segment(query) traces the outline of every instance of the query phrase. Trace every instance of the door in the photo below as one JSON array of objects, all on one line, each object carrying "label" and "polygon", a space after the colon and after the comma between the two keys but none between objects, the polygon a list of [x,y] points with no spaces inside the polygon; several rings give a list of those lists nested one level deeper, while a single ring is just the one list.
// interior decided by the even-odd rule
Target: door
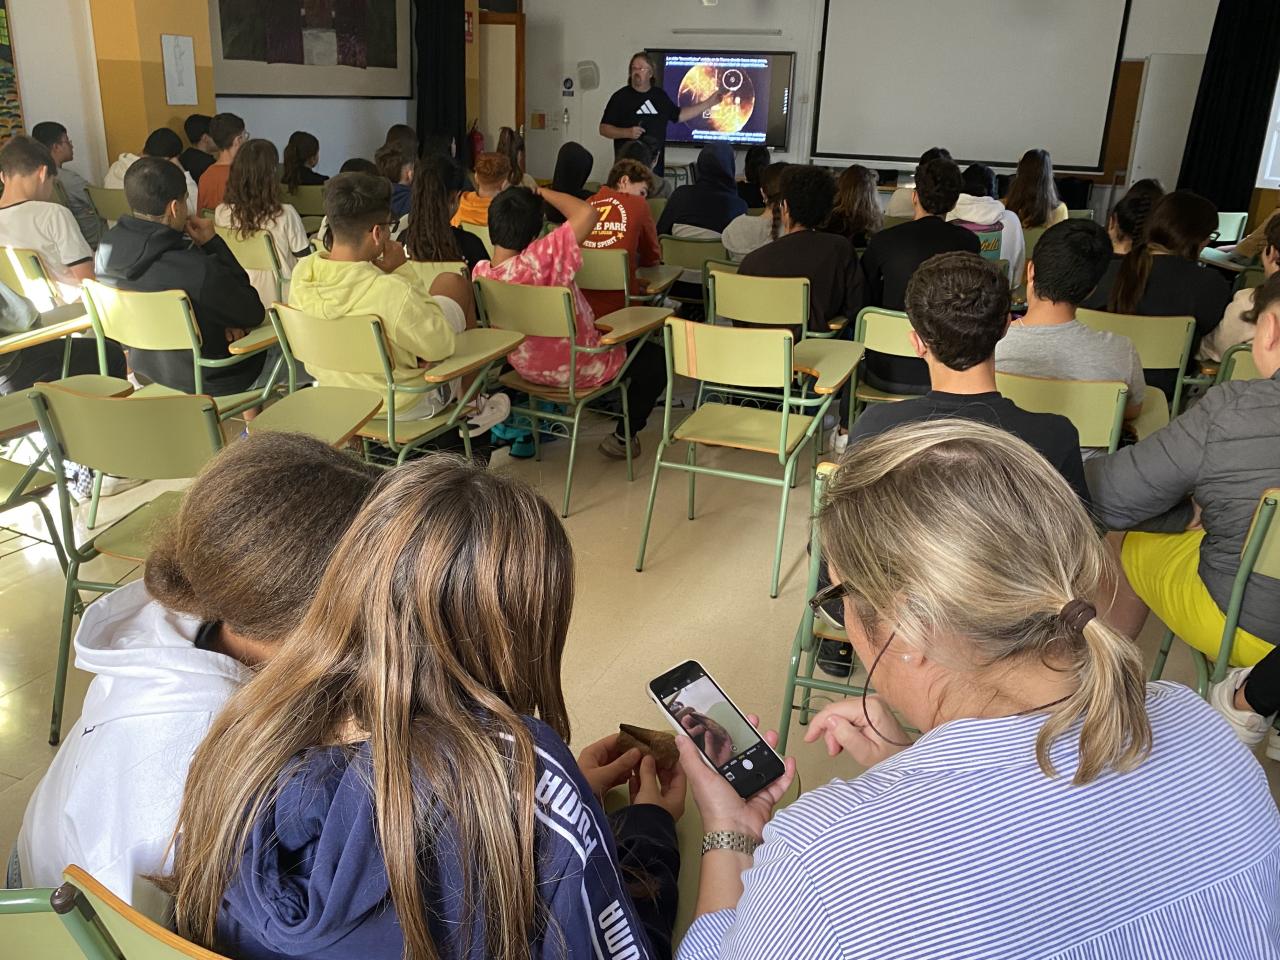
[{"label": "door", "polygon": [[512,127],[523,135],[525,119],[525,64],[524,49],[525,15],[520,13],[495,13],[481,10],[479,26],[480,81],[479,129],[483,133],[487,150],[496,149],[499,129],[504,126]]}]

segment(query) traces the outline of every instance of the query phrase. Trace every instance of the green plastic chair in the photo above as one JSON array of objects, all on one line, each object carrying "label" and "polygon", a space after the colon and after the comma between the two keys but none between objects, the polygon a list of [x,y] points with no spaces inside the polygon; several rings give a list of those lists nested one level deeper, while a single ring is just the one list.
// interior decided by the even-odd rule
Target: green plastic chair
[{"label": "green plastic chair", "polygon": [[908,216],[902,217],[888,216],[883,217],[882,229],[888,229],[911,221],[915,218]]},{"label": "green plastic chair", "polygon": [[86,466],[97,472],[146,480],[192,478],[223,445],[222,433],[212,398],[196,395],[114,398],[77,392],[59,384],[38,384],[28,393],[43,435],[57,489],[61,523],[68,562],[49,743],[58,744],[73,619],[84,608],[78,594],[81,590],[102,593],[113,591],[117,584],[81,579],[80,566],[104,554],[143,563],[149,552],[153,528],[173,516],[182,497],[176,492],[165,493],[123,517],[93,537],[79,542],[64,463],[68,461]]},{"label": "green plastic chair", "polygon": [[131,207],[122,188],[115,189],[88,185],[87,189],[90,200],[97,213],[109,226],[114,224],[124,216],[131,214]]},{"label": "green plastic chair", "polygon": [[667,198],[648,198],[647,202],[652,218],[656,225],[665,210],[668,200]]},{"label": "green plastic chair", "polygon": [[216,234],[223,239],[242,268],[246,270],[257,270],[268,274],[272,277],[274,285],[274,294],[273,301],[285,300],[285,280],[279,256],[272,238],[269,232],[260,230],[246,235],[230,227],[215,227]]},{"label": "green plastic chair", "polygon": [[1218,236],[1215,242],[1221,244],[1232,244],[1237,243],[1244,237],[1248,216],[1247,212],[1220,212],[1218,214],[1218,226],[1217,230]]},{"label": "green plastic chair", "polygon": [[1003,230],[994,230],[992,231],[982,231],[975,234],[978,238],[980,243],[980,254],[984,259],[994,262],[999,261],[1003,234]]},{"label": "green plastic chair", "polygon": [[487,252],[492,256],[493,247],[488,226],[464,222],[460,224],[463,230],[476,236],[481,240]]},{"label": "green plastic chair", "polygon": [[[495,330],[468,330],[455,335],[455,354],[423,371],[421,383],[408,384],[396,382],[390,350],[379,317],[357,316],[323,320],[282,304],[275,304],[269,313],[289,372],[289,396],[312,389],[296,387],[296,364],[300,362],[323,370],[383,378],[384,392],[379,398],[382,414],[366,421],[353,432],[363,439],[366,459],[370,459],[370,441],[381,443],[397,454],[397,464],[403,463],[413,451],[456,429],[460,437],[467,457],[471,456],[470,431],[463,413],[483,385],[490,367],[521,343],[522,337]],[[456,400],[435,416],[420,420],[397,420],[386,412],[396,410],[398,396],[432,393],[452,380],[480,371],[460,400]],[[345,414],[340,422],[322,428],[328,433],[345,429]]]},{"label": "green plastic chair", "polygon": [[833,333],[809,334],[810,283],[805,277],[783,278],[739,275],[736,271],[720,270],[709,263],[707,279],[708,317],[725,318],[737,324],[771,327],[799,328],[802,341],[809,336],[829,336]]},{"label": "green plastic chair", "polygon": [[1047,226],[1024,228],[1025,260],[1029,261],[1033,260],[1034,247],[1047,228]]},{"label": "green plastic chair", "polygon": [[1081,447],[1101,448],[1113,453],[1117,448],[1121,437],[1128,394],[1126,383],[1115,381],[1065,380],[1031,377],[997,371],[996,382],[999,393],[1024,410],[1036,413],[1054,413],[1067,417],[1077,429]]},{"label": "green plastic chair", "polygon": [[1068,219],[1081,219],[1094,220],[1095,212],[1091,207],[1086,209],[1068,209]]},{"label": "green plastic chair", "polygon": [[253,419],[246,422],[246,429],[251,434],[266,432],[303,433],[337,448],[343,448],[377,412],[384,401],[379,394],[362,389],[311,385],[281,398]]},{"label": "green plastic chair", "polygon": [[1242,289],[1250,289],[1261,285],[1266,279],[1264,270],[1260,263],[1255,263],[1242,270],[1237,274],[1232,287],[1233,294]]},{"label": "green plastic chair", "polygon": [[710,298],[710,277],[712,273],[735,274],[739,272],[740,263],[725,259],[720,260],[709,260],[704,263],[702,269],[702,279],[704,314],[707,323],[712,323],[716,322],[716,314],[711,311]]},{"label": "green plastic chair", "polygon": [[[1210,382],[1204,378],[1181,375],[1187,368],[1191,353],[1195,327],[1194,316],[1148,316],[1079,309],[1076,317],[1087,326],[1125,336],[1133,343],[1145,370],[1179,370],[1174,396],[1169,406],[1172,417],[1181,412],[1184,387],[1191,384],[1202,384]],[[1159,390],[1148,391],[1160,395]]]},{"label": "green plastic chair", "polygon": [[324,185],[300,185],[296,191],[283,191],[281,195],[281,201],[294,207],[301,218],[322,218],[324,214]]},{"label": "green plastic chair", "polygon": [[13,290],[29,299],[41,314],[53,310],[63,304],[59,288],[53,282],[42,260],[37,252],[26,248],[0,247],[3,252],[0,265],[0,280]]},{"label": "green plastic chair", "polygon": [[[1280,526],[1273,523],[1280,496],[1280,486],[1264,491],[1244,546],[1229,600],[1219,650],[1213,662],[1194,648],[1189,647],[1197,672],[1197,690],[1203,698],[1208,696],[1210,685],[1223,681],[1231,661],[1240,613],[1251,576],[1258,575],[1280,580]],[[1160,678],[1175,636],[1172,630],[1167,629],[1150,676],[1154,680]]]},{"label": "green plastic chair", "polygon": [[[690,271],[705,277],[706,264],[710,261],[729,261],[728,253],[719,239],[679,238],[667,235],[659,236],[659,241],[663,263],[668,266],[679,267],[684,271]],[[701,302],[695,298],[670,293],[670,298],[680,303],[692,304]],[[705,308],[705,291],[701,303]]]},{"label": "green plastic chair", "polygon": [[72,884],[67,883],[57,888],[0,889],[0,941],[4,944],[5,956],[13,958],[38,958],[42,960],[121,960],[124,956],[83,893]]},{"label": "green plastic chair", "polygon": [[[528,406],[513,406],[512,413],[529,419],[537,461],[541,459],[541,421],[564,425],[570,441],[569,456],[561,516],[568,517],[580,422],[588,403],[613,392],[619,393],[626,451],[628,482],[634,479],[627,393],[627,373],[648,334],[672,314],[666,307],[627,307],[596,319],[596,326],[604,331],[596,348],[577,344],[573,297],[568,287],[545,287],[507,283],[489,278],[476,280],[477,302],[484,324],[495,329],[511,331],[529,337],[567,338],[570,344],[569,384],[562,388],[529,382],[513,370],[500,376],[500,383],[529,397]],[[615,378],[597,387],[576,387],[580,358],[606,353],[625,343],[633,343]],[[538,400],[570,408],[568,413],[540,408]]]},{"label": "green plastic chair", "polygon": [[1251,349],[1251,344],[1237,344],[1228,349],[1221,362],[1215,382],[1220,383],[1233,380],[1240,381],[1260,379],[1261,375],[1254,360]]},{"label": "green plastic chair", "polygon": [[[875,307],[862,308],[855,321],[854,341],[861,344],[868,350],[899,357],[916,358],[916,354],[910,336],[912,328],[906,313]],[[859,376],[854,379],[853,402],[855,416],[867,403],[893,402],[913,398],[916,394],[898,394],[881,390],[863,382]]]},{"label": "green plastic chair", "polygon": [[[836,340],[808,340],[795,345],[789,330],[724,327],[669,318],[663,330],[669,384],[677,374],[746,391],[772,390],[780,409],[768,410],[714,402],[702,403],[678,425],[672,424],[673,392],[668,389],[664,409],[662,441],[658,449],[636,565],[637,572],[642,571],[659,479],[664,469],[688,473],[688,518],[694,519],[696,475],[702,474],[780,487],[781,501],[772,570],[770,597],[777,597],[788,500],[801,453],[820,427],[825,413],[861,358],[862,345]],[[782,478],[698,465],[695,457],[698,445],[753,451],[775,457],[785,473]],[[800,371],[814,378],[813,397],[793,397],[793,382]],[[687,443],[685,463],[665,462],[664,455],[670,445]]]},{"label": "green plastic chair", "polygon": [[438,276],[449,273],[458,274],[469,281],[470,274],[467,264],[463,261],[421,261],[407,260],[396,272],[410,276],[417,280],[427,291]]}]

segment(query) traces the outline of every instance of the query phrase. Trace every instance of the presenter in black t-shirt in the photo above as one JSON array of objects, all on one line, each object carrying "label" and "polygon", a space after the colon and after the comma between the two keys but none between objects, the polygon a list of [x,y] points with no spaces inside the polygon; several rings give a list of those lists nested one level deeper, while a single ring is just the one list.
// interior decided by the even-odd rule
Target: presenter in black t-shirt
[{"label": "presenter in black t-shirt", "polygon": [[664,152],[667,124],[688,121],[719,102],[727,95],[727,91],[718,90],[707,100],[681,108],[677,106],[662,87],[654,84],[656,69],[648,54],[642,51],[631,57],[629,69],[629,84],[616,91],[607,103],[599,129],[601,135],[615,142],[615,157],[629,141],[640,139],[648,146],[654,158],[653,171],[660,176],[664,173]]}]

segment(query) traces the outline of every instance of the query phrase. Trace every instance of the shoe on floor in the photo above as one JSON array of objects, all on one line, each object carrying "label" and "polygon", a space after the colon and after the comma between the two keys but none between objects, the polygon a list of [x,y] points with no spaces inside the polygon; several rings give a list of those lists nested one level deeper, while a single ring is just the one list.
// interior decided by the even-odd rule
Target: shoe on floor
[{"label": "shoe on floor", "polygon": [[827,448],[830,453],[837,456],[842,456],[848,447],[849,435],[846,431],[842,433],[838,425],[831,430],[828,439]]},{"label": "shoe on floor", "polygon": [[113,496],[141,485],[145,480],[134,478],[126,478],[104,475],[101,486],[100,496],[105,498]]},{"label": "shoe on floor", "polygon": [[506,394],[499,393],[491,395],[478,395],[473,402],[472,409],[467,416],[470,436],[475,436],[486,432],[509,417],[511,408],[510,399]]},{"label": "shoe on floor", "polygon": [[1211,705],[1228,721],[1239,740],[1247,746],[1253,747],[1262,742],[1271,725],[1270,720],[1251,711],[1242,711],[1234,706],[1234,698],[1237,691],[1244,683],[1252,668],[1242,667],[1229,670],[1222,682],[1211,685],[1208,700]]},{"label": "shoe on floor", "polygon": [[817,665],[821,670],[829,675],[839,678],[847,678],[852,674],[853,652],[851,644],[845,642],[833,640],[822,640],[817,659]]},{"label": "shoe on floor", "polygon": [[[70,493],[77,502],[86,502],[91,499],[92,491],[93,471],[82,465],[77,465],[71,482]],[[104,475],[101,482],[100,496],[104,498],[113,496],[141,485],[144,481],[140,479],[115,477],[110,475]]]},{"label": "shoe on floor", "polygon": [[[608,458],[618,460],[625,459],[627,455],[626,441],[615,433],[611,433],[601,442],[598,448],[599,452]],[[633,458],[638,457],[641,450],[638,438],[632,437],[631,442],[631,454]]]}]

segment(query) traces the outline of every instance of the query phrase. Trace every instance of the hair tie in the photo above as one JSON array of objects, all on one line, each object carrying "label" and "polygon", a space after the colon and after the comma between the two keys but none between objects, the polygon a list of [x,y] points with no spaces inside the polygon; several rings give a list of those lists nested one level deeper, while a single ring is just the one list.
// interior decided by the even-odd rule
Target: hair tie
[{"label": "hair tie", "polygon": [[1058,618],[1064,623],[1071,632],[1079,636],[1083,636],[1083,631],[1088,622],[1098,616],[1095,606],[1087,601],[1079,598],[1075,598],[1067,602],[1058,614]]}]

